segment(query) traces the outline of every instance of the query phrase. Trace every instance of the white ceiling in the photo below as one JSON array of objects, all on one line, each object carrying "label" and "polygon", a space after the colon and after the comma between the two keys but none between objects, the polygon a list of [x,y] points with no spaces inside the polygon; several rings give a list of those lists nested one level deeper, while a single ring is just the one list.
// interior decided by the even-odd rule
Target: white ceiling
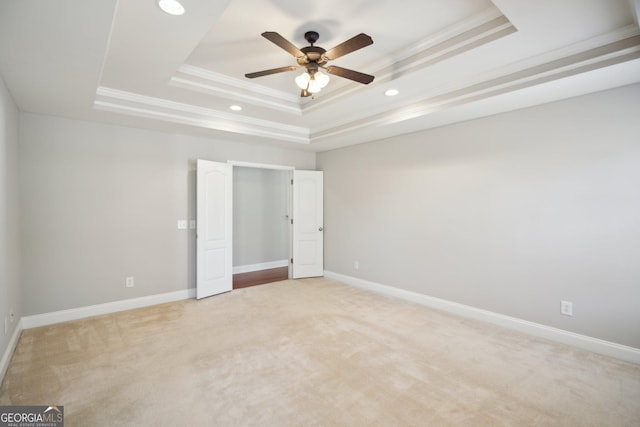
[{"label": "white ceiling", "polygon": [[[178,18],[164,14],[153,0],[0,0],[0,73],[20,110],[171,131],[185,132],[321,151],[383,138],[629,84],[640,82],[640,31],[637,18],[640,0],[406,0],[399,2],[376,0],[320,0],[182,0],[186,13]],[[331,62],[337,65],[377,76],[367,87],[332,75],[330,84],[314,99],[301,98],[293,80],[299,72],[290,72],[246,80],[245,73],[295,64],[294,57],[259,35],[265,31],[276,31],[299,47],[307,45],[302,35],[310,29],[321,33],[317,45],[328,49],[363,31],[373,38],[374,44]],[[401,91],[397,97],[386,97],[383,92],[390,87]],[[241,113],[228,110],[233,103],[243,106]]]}]

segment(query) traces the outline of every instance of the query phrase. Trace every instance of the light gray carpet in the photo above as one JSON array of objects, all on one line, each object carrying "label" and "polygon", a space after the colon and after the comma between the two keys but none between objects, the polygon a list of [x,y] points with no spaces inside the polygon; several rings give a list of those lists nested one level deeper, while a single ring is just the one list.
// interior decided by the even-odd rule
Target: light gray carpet
[{"label": "light gray carpet", "polygon": [[320,278],[276,283],[240,290],[199,301],[189,300],[24,331],[0,391],[0,404],[64,404],[67,425],[113,426],[117,425],[264,426],[640,426],[640,366],[512,332],[498,327],[464,319]]}]

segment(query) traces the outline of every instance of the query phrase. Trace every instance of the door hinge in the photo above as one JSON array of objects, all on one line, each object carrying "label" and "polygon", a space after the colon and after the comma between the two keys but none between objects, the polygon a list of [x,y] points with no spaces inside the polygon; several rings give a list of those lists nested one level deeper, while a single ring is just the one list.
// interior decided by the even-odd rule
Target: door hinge
[{"label": "door hinge", "polygon": [[291,219],[291,224],[293,224],[293,219]]},{"label": "door hinge", "polygon": [[291,264],[293,264],[293,258],[291,258]]},{"label": "door hinge", "polygon": [[293,179],[291,179],[291,183],[293,186]]}]

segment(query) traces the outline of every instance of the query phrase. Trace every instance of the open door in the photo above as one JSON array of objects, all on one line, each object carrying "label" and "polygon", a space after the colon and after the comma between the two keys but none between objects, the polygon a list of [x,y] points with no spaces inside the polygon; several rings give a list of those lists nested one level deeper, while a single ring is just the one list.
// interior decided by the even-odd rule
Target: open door
[{"label": "open door", "polygon": [[305,171],[293,170],[293,247],[292,278],[302,278],[323,276],[323,171]]},{"label": "open door", "polygon": [[196,295],[198,299],[232,290],[232,168],[231,164],[213,162],[204,160],[197,160],[197,179],[196,183],[197,199],[197,225],[196,236],[197,246],[196,283]]}]

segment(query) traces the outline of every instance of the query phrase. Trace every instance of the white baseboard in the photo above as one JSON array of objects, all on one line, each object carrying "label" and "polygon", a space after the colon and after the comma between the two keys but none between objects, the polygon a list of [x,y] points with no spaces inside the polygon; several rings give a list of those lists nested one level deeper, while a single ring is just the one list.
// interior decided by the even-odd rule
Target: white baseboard
[{"label": "white baseboard", "polygon": [[0,360],[0,386],[3,381],[13,354],[17,345],[20,335],[23,329],[22,320],[20,320],[17,324],[6,349]]},{"label": "white baseboard", "polygon": [[289,261],[285,259],[286,260],[281,260],[269,262],[248,265],[236,266],[233,267],[233,274],[238,274],[269,269],[284,267],[286,267],[289,265]]},{"label": "white baseboard", "polygon": [[154,305],[188,299],[195,297],[195,288],[190,289],[136,298],[89,306],[41,314],[37,315],[25,316],[21,319],[23,328],[27,329],[59,323],[94,316],[106,314]]},{"label": "white baseboard", "polygon": [[455,314],[463,317],[487,322],[532,335],[604,355],[616,358],[640,365],[640,349],[619,344],[536,323],[453,302],[357,278],[325,270],[323,276],[350,285],[417,303],[429,307]]}]

